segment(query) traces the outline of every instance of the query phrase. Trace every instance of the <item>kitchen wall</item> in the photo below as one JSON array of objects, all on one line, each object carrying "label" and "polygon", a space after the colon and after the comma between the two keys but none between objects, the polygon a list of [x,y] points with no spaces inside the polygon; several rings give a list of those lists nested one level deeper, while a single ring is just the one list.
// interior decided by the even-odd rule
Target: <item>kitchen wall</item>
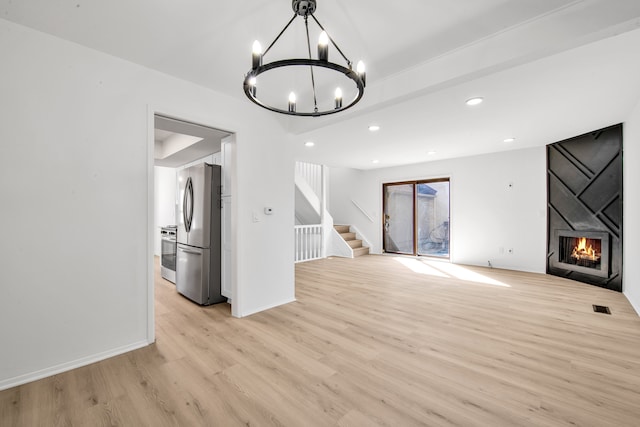
[{"label": "kitchen wall", "polygon": [[[0,389],[89,363],[145,345],[153,340],[152,256],[154,227],[153,172],[153,116],[154,112],[235,132],[232,215],[234,316],[243,316],[294,300],[293,233],[294,215],[292,178],[294,165],[291,142],[272,114],[241,101],[128,62],[0,19],[0,53],[3,77],[0,81],[0,156],[4,164],[0,170],[1,222],[5,226],[0,247],[2,266],[0,309]],[[265,205],[275,209],[269,218],[261,214]],[[251,221],[253,211],[258,212],[258,222]]]},{"label": "kitchen wall", "polygon": [[154,166],[154,256],[161,256],[161,244],[160,231],[162,227],[169,225],[176,224],[175,214],[176,192],[176,179],[177,177],[175,168]]},{"label": "kitchen wall", "polygon": [[637,259],[637,242],[640,242],[640,224],[637,219],[640,211],[640,192],[637,185],[640,181],[640,139],[640,101],[631,113],[623,128],[624,136],[624,157],[623,178],[624,198],[624,241],[623,254],[624,258],[623,265],[623,291],[636,310],[640,315],[640,264]]},{"label": "kitchen wall", "polygon": [[[354,224],[372,245],[371,252],[382,253],[382,183],[450,176],[451,200],[451,261],[456,263],[486,266],[489,260],[494,267],[536,272],[545,272],[546,236],[546,204],[545,147],[539,147],[477,156],[366,171],[338,168],[330,168],[330,202],[329,209],[336,223]],[[375,221],[369,221],[355,205],[353,201],[360,205]],[[508,254],[508,248],[513,248],[513,254]]]}]

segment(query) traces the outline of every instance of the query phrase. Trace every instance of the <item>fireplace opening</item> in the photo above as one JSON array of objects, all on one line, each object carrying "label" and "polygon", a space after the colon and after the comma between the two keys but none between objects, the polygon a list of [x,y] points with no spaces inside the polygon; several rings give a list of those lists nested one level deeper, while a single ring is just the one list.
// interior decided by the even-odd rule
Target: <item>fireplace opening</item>
[{"label": "fireplace opening", "polygon": [[602,240],[596,238],[576,237],[562,236],[559,240],[559,261],[563,263],[589,268],[600,269],[602,257]]},{"label": "fireplace opening", "polygon": [[557,244],[554,254],[554,265],[555,267],[584,274],[606,278],[610,278],[610,237],[608,233],[596,231],[562,230],[555,230],[554,234]]}]

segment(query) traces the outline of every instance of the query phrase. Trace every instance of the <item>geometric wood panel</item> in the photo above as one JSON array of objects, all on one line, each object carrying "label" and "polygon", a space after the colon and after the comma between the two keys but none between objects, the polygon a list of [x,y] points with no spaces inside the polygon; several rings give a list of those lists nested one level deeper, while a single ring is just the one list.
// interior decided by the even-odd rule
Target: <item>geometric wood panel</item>
[{"label": "geometric wood panel", "polygon": [[[622,159],[622,123],[613,126],[552,144],[547,145],[547,198],[548,212],[547,216],[548,236],[547,273],[580,281],[618,291],[622,291],[622,207],[623,200],[622,173],[623,164]],[[610,247],[604,249],[609,249],[609,275],[605,278],[570,270],[558,264],[556,253],[560,244],[554,236],[556,230],[566,230],[608,233]]]}]

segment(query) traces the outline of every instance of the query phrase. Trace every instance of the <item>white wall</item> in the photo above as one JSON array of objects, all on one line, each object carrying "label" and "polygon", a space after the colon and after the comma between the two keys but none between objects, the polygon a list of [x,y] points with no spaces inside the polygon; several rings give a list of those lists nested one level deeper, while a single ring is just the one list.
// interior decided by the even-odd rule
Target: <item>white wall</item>
[{"label": "white wall", "polygon": [[[3,62],[0,83],[0,157],[4,166],[0,170],[0,223],[6,225],[0,247],[2,266],[0,312],[0,389],[139,347],[153,340],[152,303],[153,203],[153,113],[157,112],[197,123],[237,132],[233,184],[234,296],[233,315],[244,316],[294,299],[293,240],[293,163],[292,146],[271,114],[252,105],[113,57],[13,24],[0,18],[0,56]],[[251,222],[251,210],[261,211],[267,203],[276,213],[258,223]]]},{"label": "white wall", "polygon": [[637,259],[636,250],[637,242],[640,241],[640,224],[637,219],[640,211],[640,192],[637,187],[640,182],[640,128],[640,101],[629,117],[623,128],[624,132],[623,138],[624,154],[623,184],[624,192],[623,206],[624,212],[623,237],[623,292],[640,315],[640,264]]},{"label": "white wall", "polygon": [[175,214],[176,202],[176,169],[172,168],[155,166],[154,171],[154,255],[161,256],[161,244],[160,231],[162,227],[176,224]]},{"label": "white wall", "polygon": [[[382,253],[382,183],[408,180],[450,177],[451,187],[451,262],[486,266],[488,261],[495,267],[537,272],[544,272],[546,268],[546,163],[544,146],[531,149],[526,149],[398,167],[364,171],[336,168],[330,169],[330,211],[336,223],[354,224],[372,244],[371,252]],[[375,221],[369,221],[355,206],[350,200],[355,200]],[[513,254],[508,254],[508,248],[513,248]]]}]

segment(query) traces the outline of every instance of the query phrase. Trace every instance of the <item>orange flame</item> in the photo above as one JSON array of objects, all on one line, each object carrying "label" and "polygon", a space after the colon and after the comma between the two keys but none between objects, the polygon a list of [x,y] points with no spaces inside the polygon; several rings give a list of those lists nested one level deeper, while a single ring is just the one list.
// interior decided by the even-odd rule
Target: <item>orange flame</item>
[{"label": "orange flame", "polygon": [[572,256],[578,258],[583,258],[588,257],[592,259],[596,259],[596,252],[590,244],[587,249],[587,239],[583,237],[583,238],[578,239],[578,245],[573,249]]}]

